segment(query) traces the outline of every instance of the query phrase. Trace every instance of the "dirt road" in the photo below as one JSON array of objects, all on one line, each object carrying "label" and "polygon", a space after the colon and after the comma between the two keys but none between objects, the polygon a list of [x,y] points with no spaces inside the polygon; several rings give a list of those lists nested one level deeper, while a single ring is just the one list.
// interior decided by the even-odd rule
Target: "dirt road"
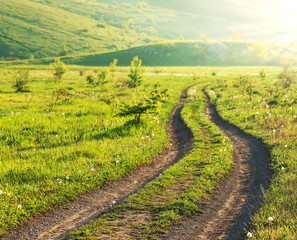
[{"label": "dirt road", "polygon": [[160,155],[153,159],[150,164],[142,167],[137,170],[131,175],[121,180],[107,184],[105,187],[91,191],[79,197],[73,202],[69,202],[63,207],[59,208],[55,208],[50,211],[35,216],[32,221],[28,221],[7,235],[0,239],[20,239],[25,240],[42,239],[46,240],[55,239],[65,239],[72,232],[76,230],[80,227],[99,217],[101,213],[107,210],[113,205],[121,202],[134,192],[141,188],[147,183],[152,180],[167,168],[175,163],[186,155],[190,151],[192,144],[192,134],[182,120],[180,114],[181,110],[185,104],[186,95],[187,90],[184,90],[182,94],[179,102],[171,115],[171,120],[167,128],[167,132],[170,139],[170,144]]},{"label": "dirt road", "polygon": [[246,238],[245,231],[248,225],[251,221],[251,218],[259,208],[263,198],[263,194],[262,189],[267,190],[270,184],[270,180],[272,176],[269,167],[270,157],[269,153],[264,144],[252,136],[244,133],[237,127],[222,120],[219,116],[214,105],[210,103],[207,95],[205,93],[205,97],[207,104],[206,113],[209,117],[231,141],[234,149],[234,165],[230,177],[220,183],[220,188],[215,191],[212,195],[212,201],[201,208],[205,211],[205,214],[198,215],[186,218],[181,226],[172,228],[170,235],[165,239],[181,239],[185,240],[196,239],[200,239],[215,240],[220,239],[237,240]]}]

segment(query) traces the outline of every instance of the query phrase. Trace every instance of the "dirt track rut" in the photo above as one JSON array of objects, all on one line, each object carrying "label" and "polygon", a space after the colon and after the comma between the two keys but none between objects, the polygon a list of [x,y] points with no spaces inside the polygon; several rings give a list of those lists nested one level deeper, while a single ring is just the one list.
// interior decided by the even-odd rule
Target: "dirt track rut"
[{"label": "dirt track rut", "polygon": [[185,240],[194,239],[205,239],[209,240],[226,239],[231,240],[246,239],[245,232],[252,217],[259,208],[263,198],[263,190],[267,190],[270,184],[271,174],[269,167],[270,157],[269,153],[264,144],[252,136],[244,133],[237,127],[222,120],[219,116],[214,105],[210,103],[207,95],[205,93],[205,97],[207,104],[206,113],[209,117],[231,141],[234,149],[234,164],[229,177],[221,182],[219,187],[212,195],[212,199],[210,203],[202,207],[206,214],[203,214],[186,218],[181,226],[172,228],[170,235],[165,239],[181,239]]},{"label": "dirt track rut", "polygon": [[20,239],[25,240],[42,239],[47,240],[54,239],[58,240],[67,239],[70,233],[76,230],[80,227],[99,217],[102,213],[110,208],[114,201],[118,203],[122,201],[142,187],[147,183],[151,181],[167,168],[175,163],[186,155],[190,151],[192,144],[192,134],[182,120],[180,114],[181,110],[185,104],[186,95],[187,90],[184,90],[182,94],[179,102],[171,115],[171,120],[167,128],[167,132],[170,139],[170,145],[158,156],[152,160],[151,164],[142,167],[137,170],[131,175],[119,181],[113,182],[108,184],[102,188],[94,190],[77,198],[74,202],[70,202],[66,204],[66,208],[55,208],[45,213],[35,216],[32,221],[28,221],[21,226],[1,238],[2,240],[13,239]]},{"label": "dirt track rut", "polygon": [[[232,142],[234,149],[234,165],[228,178],[220,182],[220,187],[213,193],[211,202],[201,207],[206,213],[185,218],[182,225],[172,228],[169,235],[164,239],[205,239],[209,240],[216,239],[245,239],[244,232],[251,220],[251,216],[258,210],[263,199],[262,189],[269,189],[271,174],[269,167],[270,156],[263,143],[251,136],[245,134],[237,127],[223,121],[219,116],[214,105],[210,104],[206,95],[207,104],[206,113],[210,118]],[[192,144],[191,140],[192,135],[181,119],[180,112],[185,103],[186,95],[186,89],[182,95],[180,101],[171,116],[167,131],[170,137],[170,145],[148,165],[137,170],[131,175],[119,181],[110,183],[103,188],[97,189],[81,196],[76,201],[68,203],[68,209],[57,208],[35,217],[32,221],[28,221],[22,226],[6,235],[1,239],[47,239],[66,239],[69,234],[98,217],[109,208],[113,201],[120,202],[152,180],[168,167],[182,158],[190,151]]]}]

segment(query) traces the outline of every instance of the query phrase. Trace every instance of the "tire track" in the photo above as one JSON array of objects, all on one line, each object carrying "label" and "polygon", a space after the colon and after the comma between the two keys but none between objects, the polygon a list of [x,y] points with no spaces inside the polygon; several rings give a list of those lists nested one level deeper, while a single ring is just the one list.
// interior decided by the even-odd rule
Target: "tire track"
[{"label": "tire track", "polygon": [[204,94],[207,105],[205,114],[209,116],[210,120],[218,126],[224,134],[231,140],[234,150],[234,164],[229,177],[221,182],[219,188],[213,193],[211,202],[202,207],[206,214],[203,214],[186,218],[181,226],[173,228],[170,234],[166,239],[181,239],[185,240],[192,239],[205,239],[209,240],[226,239],[231,240],[246,239],[245,232],[253,216],[260,207],[263,197],[263,191],[269,188],[272,175],[269,167],[270,155],[264,144],[253,136],[245,134],[237,127],[222,120],[218,114],[214,105],[210,103],[209,98],[204,90]]},{"label": "tire track", "polygon": [[182,92],[180,100],[172,114],[167,130],[170,140],[169,146],[158,156],[153,159],[151,163],[138,169],[132,174],[118,181],[112,182],[101,188],[89,192],[78,197],[75,201],[65,204],[64,208],[54,208],[48,212],[36,215],[31,221],[29,220],[21,226],[1,238],[2,240],[15,239],[29,240],[38,239],[42,239],[47,240],[54,239],[58,240],[67,239],[70,233],[93,220],[97,219],[101,214],[112,206],[121,202],[129,196],[141,188],[147,183],[153,180],[162,172],[167,168],[180,160],[190,151],[192,144],[192,134],[183,121],[180,114],[182,109],[185,104],[185,100],[187,97],[187,89]]}]

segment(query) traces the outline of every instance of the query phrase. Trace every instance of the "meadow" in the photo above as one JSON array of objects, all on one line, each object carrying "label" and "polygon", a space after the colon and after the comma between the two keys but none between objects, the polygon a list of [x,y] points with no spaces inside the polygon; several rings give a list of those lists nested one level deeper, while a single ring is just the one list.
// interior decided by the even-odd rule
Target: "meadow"
[{"label": "meadow", "polygon": [[271,168],[273,171],[273,177],[270,189],[265,195],[265,200],[261,209],[255,216],[253,221],[251,233],[254,239],[296,239],[297,235],[296,226],[296,205],[297,201],[296,188],[296,128],[297,124],[296,99],[296,85],[294,69],[288,69],[275,74],[259,76],[239,76],[232,79],[228,78],[221,78],[208,89],[209,94],[215,103],[220,114],[224,119],[238,126],[247,133],[251,134],[264,141],[271,154]]},{"label": "meadow", "polygon": [[[194,81],[174,76],[153,76],[145,79],[143,85],[137,88],[128,88],[125,84],[128,68],[116,73],[111,73],[109,82],[102,86],[94,86],[87,83],[86,78],[87,74],[102,71],[98,68],[69,68],[67,73],[60,82],[56,82],[49,67],[40,67],[29,72],[31,81],[28,87],[29,92],[16,92],[12,86],[17,70],[7,69],[1,69],[1,106],[0,110],[1,118],[1,155],[0,186],[1,200],[0,227],[2,233],[8,228],[16,225],[34,213],[44,211],[54,205],[58,205],[89,189],[102,186],[106,182],[118,179],[130,173],[138,167],[146,163],[166,146],[168,140],[166,129],[170,114],[179,98],[180,92]],[[159,89],[167,87],[173,83],[174,87],[168,89],[169,98],[163,104],[159,115],[151,115],[143,119],[139,125],[127,124],[131,118],[115,117],[119,110],[119,103],[131,103],[143,101],[144,95],[155,89],[155,85],[159,83]],[[59,95],[59,90],[63,89],[67,93]]]},{"label": "meadow", "polygon": [[[54,206],[63,206],[66,202],[87,191],[102,186],[111,181],[120,179],[149,162],[151,158],[161,152],[168,144],[166,129],[170,114],[179,100],[182,90],[192,86],[188,91],[189,97],[186,105],[182,112],[182,117],[193,133],[194,145],[190,154],[167,170],[160,176],[123,202],[113,208],[96,221],[73,234],[72,239],[88,239],[116,233],[116,226],[123,223],[129,214],[145,213],[148,217],[146,222],[139,225],[127,225],[128,228],[136,228],[140,235],[135,237],[149,236],[155,238],[168,233],[169,227],[179,223],[186,216],[201,212],[200,204],[208,201],[211,193],[218,185],[219,180],[228,176],[232,163],[232,146],[213,123],[204,115],[205,104],[202,93],[202,88],[209,84],[207,91],[223,119],[237,125],[243,130],[263,140],[271,153],[271,167],[274,173],[270,190],[266,193],[263,206],[254,218],[250,232],[255,239],[296,239],[296,195],[294,191],[296,183],[296,165],[294,157],[296,150],[295,132],[297,123],[295,110],[297,101],[295,94],[296,83],[292,82],[289,87],[284,85],[284,75],[281,67],[245,67],[218,68],[214,67],[146,67],[142,85],[131,89],[126,84],[129,67],[117,67],[115,71],[110,73],[107,84],[93,85],[86,81],[86,76],[101,73],[104,68],[98,67],[67,66],[67,72],[60,81],[55,80],[50,66],[42,65],[23,65],[0,68],[0,147],[0,235],[38,213],[47,211]],[[159,114],[147,114],[138,125],[131,124],[131,118],[115,116],[120,112],[121,103],[134,104],[142,101],[155,89],[168,89],[168,97],[162,102]],[[19,69],[28,70],[30,81],[27,92],[17,92],[12,86]],[[179,199],[173,198],[178,194]]]}]

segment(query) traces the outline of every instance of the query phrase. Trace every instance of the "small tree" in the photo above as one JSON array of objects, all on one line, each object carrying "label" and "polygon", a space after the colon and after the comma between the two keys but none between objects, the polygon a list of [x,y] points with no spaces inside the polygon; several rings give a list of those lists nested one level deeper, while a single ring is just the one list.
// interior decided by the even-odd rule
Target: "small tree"
[{"label": "small tree", "polygon": [[13,87],[17,89],[15,90],[18,92],[27,92],[28,90],[28,86],[27,86],[30,81],[29,78],[29,71],[27,70],[19,70],[14,77],[15,79],[14,84],[13,82]]},{"label": "small tree", "polygon": [[61,80],[63,75],[66,73],[66,66],[60,59],[56,59],[54,63],[53,62],[52,66],[54,70],[55,71],[53,75],[54,75],[57,81]]},{"label": "small tree", "polygon": [[128,104],[123,104],[121,107],[120,112],[115,116],[125,117],[132,116],[134,117],[132,121],[131,122],[132,124],[136,124],[140,123],[141,117],[146,114],[158,114],[161,106],[161,102],[165,100],[165,99],[168,95],[167,93],[168,89],[164,89],[160,91],[157,89],[150,93],[150,97],[145,97],[143,102],[134,103],[130,105]]},{"label": "small tree", "polygon": [[100,85],[103,85],[107,83],[108,83],[109,70],[107,69],[105,69],[101,71],[102,72],[98,74],[98,83],[96,84]]},{"label": "small tree", "polygon": [[115,72],[117,67],[118,59],[114,59],[113,62],[110,63],[110,72]]},{"label": "small tree", "polygon": [[254,92],[255,87],[253,86],[255,85],[250,84],[252,85],[247,86],[246,91],[246,92],[249,96],[250,97],[249,100],[252,101],[252,96]]},{"label": "small tree", "polygon": [[129,87],[133,87],[133,88],[141,85],[143,76],[143,70],[141,66],[142,64],[142,62],[139,58],[138,60],[138,56],[136,56],[131,63],[130,72],[131,73],[127,76],[130,78],[129,84],[128,82]]},{"label": "small tree", "polygon": [[95,77],[94,75],[89,74],[88,76],[87,74],[86,81],[90,84],[95,85],[96,84]]}]

